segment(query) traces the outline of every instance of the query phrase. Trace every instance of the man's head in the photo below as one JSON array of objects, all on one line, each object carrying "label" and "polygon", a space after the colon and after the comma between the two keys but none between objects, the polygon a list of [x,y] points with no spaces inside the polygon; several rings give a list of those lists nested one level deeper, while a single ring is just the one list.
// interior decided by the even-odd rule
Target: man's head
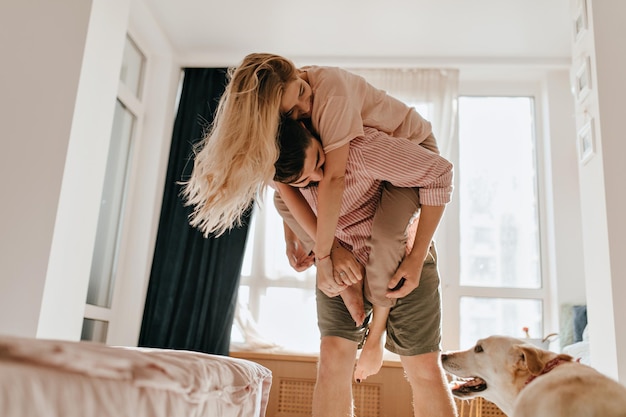
[{"label": "man's head", "polygon": [[280,151],[278,160],[275,164],[276,172],[274,178],[275,181],[302,188],[316,184],[323,178],[323,167],[325,160],[325,155],[321,143],[301,122],[288,119],[283,119],[280,126],[278,137],[278,143]]}]

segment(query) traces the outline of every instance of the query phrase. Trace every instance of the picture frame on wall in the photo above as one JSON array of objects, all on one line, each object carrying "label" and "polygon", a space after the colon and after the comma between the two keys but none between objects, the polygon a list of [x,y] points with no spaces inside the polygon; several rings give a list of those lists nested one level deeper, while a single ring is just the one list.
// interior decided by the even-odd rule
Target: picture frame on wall
[{"label": "picture frame on wall", "polygon": [[581,128],[578,132],[578,139],[579,159],[581,164],[584,165],[595,155],[596,149],[594,127],[594,123],[593,118],[590,118]]},{"label": "picture frame on wall", "polygon": [[586,0],[577,0],[576,10],[574,14],[573,27],[574,39],[577,43],[584,35],[588,29],[588,18],[587,13]]},{"label": "picture frame on wall", "polygon": [[582,61],[581,65],[579,66],[574,75],[573,85],[575,97],[579,104],[584,100],[589,93],[592,87],[591,66],[590,57],[586,56]]}]

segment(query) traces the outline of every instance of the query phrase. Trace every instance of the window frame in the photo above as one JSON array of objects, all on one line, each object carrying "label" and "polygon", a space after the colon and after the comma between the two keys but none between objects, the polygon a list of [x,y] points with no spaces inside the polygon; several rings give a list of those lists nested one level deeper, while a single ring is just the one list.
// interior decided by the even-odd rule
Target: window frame
[{"label": "window frame", "polygon": [[91,321],[100,325],[102,330],[91,340],[87,334],[84,340],[90,340],[109,344],[113,341],[111,329],[115,332],[115,327],[120,325],[122,318],[118,300],[123,284],[120,280],[123,273],[119,270],[120,262],[119,253],[125,249],[127,228],[125,226],[128,218],[129,202],[132,192],[131,179],[135,177],[137,162],[139,156],[137,150],[142,137],[146,106],[143,96],[148,70],[149,57],[141,44],[129,30],[125,37],[125,42],[130,42],[143,56],[142,69],[137,94],[119,78],[116,99],[134,117],[125,171],[121,207],[115,242],[114,256],[110,281],[110,302],[108,307],[90,304],[85,301],[84,323]]},{"label": "window frame", "polygon": [[[440,258],[439,266],[442,279],[442,309],[443,318],[442,341],[444,350],[460,349],[460,303],[462,297],[477,297],[519,299],[536,299],[541,301],[543,308],[543,328],[535,332],[537,338],[548,334],[550,329],[557,328],[553,297],[555,284],[550,273],[550,264],[551,260],[549,250],[546,202],[547,198],[546,189],[545,148],[546,148],[543,117],[543,91],[540,81],[480,80],[461,80],[459,87],[459,96],[508,97],[520,96],[534,98],[534,129],[536,152],[536,179],[538,207],[539,248],[541,283],[540,288],[517,288],[464,286],[460,286],[460,248],[458,244],[460,236],[460,226],[459,221],[460,209],[458,199],[453,196],[452,201],[447,207],[445,216],[436,236]],[[459,143],[458,132],[453,144],[453,150],[451,159],[456,167],[459,163]],[[454,179],[456,189],[458,189],[459,180],[458,176]],[[517,337],[523,337],[522,329]]]},{"label": "window frame", "polygon": [[[444,350],[460,349],[460,306],[462,297],[476,297],[541,300],[543,308],[543,328],[536,332],[537,336],[547,335],[550,329],[559,328],[556,324],[557,314],[553,298],[555,283],[550,273],[551,265],[548,237],[546,174],[545,131],[543,120],[543,91],[540,81],[507,81],[461,81],[459,87],[459,96],[533,97],[536,170],[538,210],[539,246],[541,285],[538,289],[526,288],[482,287],[476,286],[461,286],[459,282],[460,272],[460,248],[458,244],[460,231],[459,218],[459,201],[454,195],[448,206],[442,222],[435,237],[439,254],[439,265],[442,284],[442,312],[443,316],[442,343]],[[294,280],[294,286],[289,285],[290,278],[274,280],[264,277],[262,260],[255,260],[253,255],[251,275],[241,275],[241,285],[250,286],[250,300],[249,309],[256,320],[259,316],[259,306],[258,297],[263,295],[267,283],[273,286],[289,286],[295,288],[309,288],[310,282]],[[255,216],[255,234],[253,238],[255,247],[264,247],[265,238]],[[449,159],[458,167],[459,144],[457,132]],[[263,209],[274,209],[271,201],[266,201]],[[454,177],[455,188],[458,189],[459,177]],[[282,240],[282,232],[275,237]],[[520,328],[519,337],[524,337]]]}]

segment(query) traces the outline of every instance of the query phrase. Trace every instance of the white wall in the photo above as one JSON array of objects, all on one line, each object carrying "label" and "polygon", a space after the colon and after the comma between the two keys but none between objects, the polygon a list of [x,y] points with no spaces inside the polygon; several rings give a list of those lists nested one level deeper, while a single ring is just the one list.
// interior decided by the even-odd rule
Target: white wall
[{"label": "white wall", "polygon": [[65,2],[65,7],[36,1],[8,0],[0,4],[0,41],[3,65],[0,81],[0,112],[2,143],[0,162],[2,204],[0,208],[1,241],[0,246],[0,333],[35,336],[37,329],[54,226],[72,122],[91,5],[89,1]]},{"label": "white wall", "polygon": [[623,298],[626,293],[626,222],[623,217],[626,210],[626,197],[624,190],[626,143],[624,139],[624,98],[626,94],[626,52],[623,41],[626,31],[623,24],[623,18],[626,14],[626,3],[618,0],[592,0],[588,3],[589,30],[575,47],[574,62],[591,57],[591,91],[578,106],[577,110],[579,130],[590,116],[594,119],[595,153],[580,169],[584,250],[592,365],[605,373],[626,382],[626,305]]},{"label": "white wall", "polygon": [[[542,214],[549,235],[545,237],[548,245],[546,254],[549,255],[548,276],[552,279],[553,291],[557,303],[553,306],[556,310],[562,304],[586,304],[582,238],[581,207],[579,183],[573,96],[570,90],[569,70],[547,72],[544,82],[544,97],[542,118],[545,130],[544,136],[549,138],[543,149],[545,176],[547,180],[545,184],[545,194],[546,199]],[[559,311],[553,311],[553,315],[557,315]]]},{"label": "white wall", "polygon": [[0,333],[17,335],[79,339],[102,182],[113,113],[113,106],[128,16],[129,0],[61,0],[53,2],[30,0],[10,0],[1,2],[0,20],[3,67],[1,107],[2,152],[0,157],[3,203],[0,207],[0,225],[2,232],[0,251]]},{"label": "white wall", "polygon": [[[599,111],[601,119],[600,132],[606,194],[606,213],[611,277],[610,282],[604,283],[611,289],[605,294],[599,294],[599,299],[594,299],[594,304],[606,306],[605,300],[611,298],[613,309],[606,314],[614,319],[614,327],[608,338],[603,337],[602,330],[596,332],[594,339],[601,343],[614,341],[617,362],[605,362],[606,367],[617,368],[616,374],[620,381],[626,382],[626,304],[623,299],[626,294],[626,221],[624,217],[626,212],[626,187],[624,183],[626,176],[626,165],[624,159],[626,155],[626,135],[624,131],[624,125],[626,89],[626,49],[623,41],[626,36],[623,19],[626,14],[626,2],[618,0],[611,1],[593,1],[593,15],[595,44]],[[590,260],[587,278],[588,287],[595,285],[594,258]],[[608,359],[602,350],[591,354],[594,361],[598,358]],[[593,323],[606,322],[604,317],[600,315]],[[589,218],[587,227],[595,227],[594,221]]]}]

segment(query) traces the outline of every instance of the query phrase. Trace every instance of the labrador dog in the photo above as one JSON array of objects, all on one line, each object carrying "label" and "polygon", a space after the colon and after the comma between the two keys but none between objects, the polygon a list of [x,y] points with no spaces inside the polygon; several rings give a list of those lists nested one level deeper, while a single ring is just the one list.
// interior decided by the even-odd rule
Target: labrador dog
[{"label": "labrador dog", "polygon": [[442,363],[445,370],[449,373],[464,380],[452,387],[453,396],[464,399],[480,396],[494,403],[506,414],[511,417],[626,417],[626,387],[588,366],[579,363],[570,356],[541,349],[522,340],[503,336],[493,336],[480,340],[473,348],[463,351],[450,352],[442,354]]}]

